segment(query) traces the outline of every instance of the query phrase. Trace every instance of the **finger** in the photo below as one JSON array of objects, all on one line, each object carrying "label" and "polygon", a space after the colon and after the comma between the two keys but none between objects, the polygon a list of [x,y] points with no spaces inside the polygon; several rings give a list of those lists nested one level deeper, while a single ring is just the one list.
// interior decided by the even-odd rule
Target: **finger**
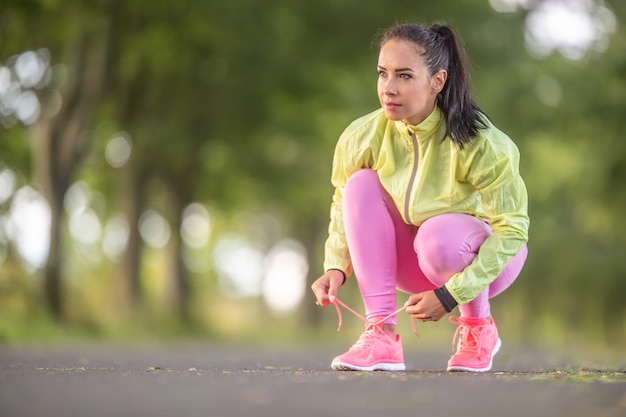
[{"label": "finger", "polygon": [[418,294],[413,294],[409,296],[408,300],[405,302],[404,306],[406,307],[411,306],[415,306],[423,297],[421,293],[416,293]]},{"label": "finger", "polygon": [[419,307],[409,307],[408,309],[407,307],[407,312],[410,316],[412,319],[423,321],[432,319],[432,315],[431,314],[424,311]]},{"label": "finger", "polygon": [[336,302],[335,301],[337,296],[338,291],[338,287],[334,287],[331,282],[331,284],[328,293],[328,299],[330,303]]},{"label": "finger", "polygon": [[325,290],[326,289],[319,286],[320,285],[312,284],[311,288],[315,296],[317,301],[316,302],[317,305],[324,305],[324,302],[326,298],[327,300],[327,295]]},{"label": "finger", "polygon": [[316,293],[316,297],[317,301],[316,300],[316,305],[325,307],[326,306],[330,305],[335,300],[330,300],[330,299],[329,295],[324,292],[322,293],[317,292],[319,293]]},{"label": "finger", "polygon": [[410,305],[405,308],[406,313],[415,318],[417,318],[416,316],[423,313],[421,309],[421,308],[416,305]]},{"label": "finger", "polygon": [[423,308],[423,307],[420,302],[421,298],[420,300],[416,302],[405,307],[405,311],[409,314],[413,316],[422,314],[424,313]]}]

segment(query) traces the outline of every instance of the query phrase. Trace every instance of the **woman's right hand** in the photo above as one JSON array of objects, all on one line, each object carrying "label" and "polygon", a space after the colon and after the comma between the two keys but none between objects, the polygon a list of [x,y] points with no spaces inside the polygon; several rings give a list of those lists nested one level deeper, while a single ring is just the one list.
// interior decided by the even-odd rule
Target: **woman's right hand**
[{"label": "woman's right hand", "polygon": [[316,297],[318,305],[323,306],[327,306],[334,302],[338,292],[344,281],[344,276],[342,272],[338,270],[329,270],[316,280],[311,286],[311,288]]}]

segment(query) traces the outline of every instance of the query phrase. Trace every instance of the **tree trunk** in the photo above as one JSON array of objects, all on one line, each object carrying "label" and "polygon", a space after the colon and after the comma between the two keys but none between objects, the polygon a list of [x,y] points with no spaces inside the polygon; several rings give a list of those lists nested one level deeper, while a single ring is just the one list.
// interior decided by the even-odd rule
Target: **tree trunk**
[{"label": "tree trunk", "polygon": [[181,187],[180,182],[170,178],[166,183],[170,204],[168,208],[168,217],[171,227],[171,237],[169,245],[169,282],[168,303],[172,309],[178,312],[182,320],[189,323],[193,320],[191,312],[190,288],[188,272],[184,265],[183,254],[183,245],[180,233],[180,229],[182,222],[182,212],[190,201],[188,185]]},{"label": "tree trunk", "polygon": [[189,279],[187,271],[184,265],[182,253],[182,244],[179,231],[180,227],[181,215],[180,212],[174,215],[173,221],[171,222],[172,230],[171,240],[169,246],[169,282],[168,303],[174,311],[177,311],[181,319],[186,322],[191,322],[192,318],[190,310],[190,302]]},{"label": "tree trunk", "polygon": [[33,144],[32,151],[33,168],[35,181],[49,204],[51,217],[50,248],[47,262],[44,268],[44,283],[45,297],[51,312],[56,319],[60,320],[64,318],[62,295],[63,291],[62,280],[63,269],[61,250],[61,234],[63,198],[71,182],[73,175],[83,156],[90,139],[89,128],[96,108],[102,95],[105,79],[110,24],[109,20],[102,20],[103,25],[85,25],[85,35],[72,40],[66,48],[69,52],[66,64],[71,72],[67,83],[61,92],[63,105],[57,115],[50,117],[44,108],[43,116],[32,127]]},{"label": "tree trunk", "polygon": [[62,274],[61,261],[62,257],[61,252],[61,234],[62,200],[53,194],[48,199],[50,206],[50,242],[48,259],[44,267],[44,296],[47,302],[48,307],[53,316],[58,319],[64,318],[61,278]]},{"label": "tree trunk", "polygon": [[122,261],[120,262],[119,271],[120,278],[125,289],[124,298],[125,302],[124,309],[136,310],[143,298],[143,292],[140,277],[141,241],[138,228],[139,219],[144,206],[143,201],[143,195],[141,191],[143,188],[143,175],[137,173],[136,169],[133,165],[124,167],[122,171],[122,183],[121,187],[123,200],[124,213],[129,226],[129,234],[126,248],[122,256]]}]

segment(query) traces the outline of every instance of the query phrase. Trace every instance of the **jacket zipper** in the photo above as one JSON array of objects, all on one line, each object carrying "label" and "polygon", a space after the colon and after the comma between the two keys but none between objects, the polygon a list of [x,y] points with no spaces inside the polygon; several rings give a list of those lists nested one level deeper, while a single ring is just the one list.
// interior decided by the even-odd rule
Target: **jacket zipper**
[{"label": "jacket zipper", "polygon": [[416,176],[418,166],[418,162],[419,152],[417,139],[415,133],[411,132],[411,136],[414,150],[414,161],[411,175],[406,194],[404,212],[405,210],[405,218],[408,223],[412,222],[411,221],[410,214],[410,199],[413,186]]}]

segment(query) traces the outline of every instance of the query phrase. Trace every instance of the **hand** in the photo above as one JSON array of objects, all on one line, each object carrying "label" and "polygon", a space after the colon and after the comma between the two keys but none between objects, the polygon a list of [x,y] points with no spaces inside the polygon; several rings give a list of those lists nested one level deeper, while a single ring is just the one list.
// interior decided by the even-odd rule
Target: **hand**
[{"label": "hand", "polygon": [[447,311],[433,291],[427,291],[411,295],[405,304],[407,313],[414,319],[422,321],[437,321],[446,315]]},{"label": "hand", "polygon": [[329,306],[335,299],[339,289],[343,283],[344,279],[344,276],[342,272],[338,270],[329,270],[315,281],[311,286],[311,288],[317,299],[317,303],[321,306]]}]

